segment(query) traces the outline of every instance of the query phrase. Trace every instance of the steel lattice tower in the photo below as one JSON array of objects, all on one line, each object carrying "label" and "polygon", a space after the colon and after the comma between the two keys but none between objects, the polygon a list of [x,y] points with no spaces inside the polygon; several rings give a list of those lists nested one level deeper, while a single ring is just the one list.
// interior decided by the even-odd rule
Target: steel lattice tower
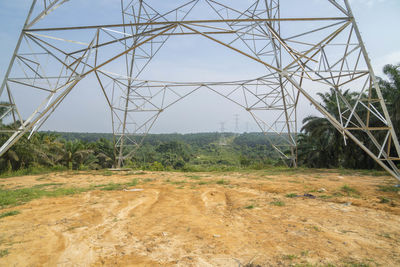
[{"label": "steel lattice tower", "polygon": [[[63,12],[64,6],[72,4],[80,5],[78,0],[34,0],[31,7],[0,90],[1,106],[7,110],[0,118],[11,118],[13,127],[1,131],[11,133],[10,139],[0,147],[1,156],[26,133],[32,134],[39,129],[67,96],[83,79],[94,78],[107,101],[111,113],[118,167],[122,166],[125,159],[131,156],[155,123],[160,114],[176,103],[200,89],[210,90],[247,110],[264,133],[275,133],[281,140],[272,146],[289,165],[296,166],[297,156],[297,112],[300,95],[304,97],[342,133],[345,140],[350,139],[356,143],[390,174],[400,179],[400,173],[394,161],[400,160],[400,146],[395,133],[376,78],[348,0],[324,0],[326,9],[323,16],[308,16],[308,7],[311,3],[303,0],[304,9],[298,10],[296,17],[284,17],[284,4],[290,4],[291,0],[253,0],[245,9],[242,4],[224,0],[198,0],[174,1],[174,8],[154,0],[116,0],[115,4],[121,7],[121,20],[119,24],[44,27],[47,19]],[[140,75],[170,38],[184,38],[189,35],[200,36],[259,64],[265,67],[265,75],[248,80],[212,82],[193,82],[145,80]],[[337,110],[327,110],[315,99],[315,87],[320,92],[333,90],[336,96]],[[19,105],[16,96],[19,90],[24,90],[24,95],[37,95],[38,102],[25,119],[21,114],[26,107]],[[350,103],[342,92],[349,88],[358,94],[357,102]],[[362,140],[371,140],[372,146],[368,148]],[[196,9],[206,10],[199,13]],[[266,119],[273,117],[273,122]]]}]

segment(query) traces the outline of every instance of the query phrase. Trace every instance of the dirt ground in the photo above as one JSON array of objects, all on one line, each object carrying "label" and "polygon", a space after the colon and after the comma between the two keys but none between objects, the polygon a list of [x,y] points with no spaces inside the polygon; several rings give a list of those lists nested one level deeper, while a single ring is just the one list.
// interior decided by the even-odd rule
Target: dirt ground
[{"label": "dirt ground", "polygon": [[[109,173],[104,171],[75,173],[69,172],[0,179],[1,189],[14,189],[42,185],[49,190],[56,187],[90,187],[94,190],[70,196],[40,198],[19,206],[4,209],[0,212],[19,210],[20,214],[0,219],[0,250],[7,250],[8,254],[0,258],[0,266],[247,266],[400,266],[400,192],[380,192],[378,185],[395,185],[397,181],[388,176],[342,175],[338,172],[322,170],[313,172],[273,173],[266,171],[223,173],[126,172]],[[103,191],[101,185],[111,183],[126,183],[135,178],[140,182],[135,186],[126,186],[125,190]]]}]

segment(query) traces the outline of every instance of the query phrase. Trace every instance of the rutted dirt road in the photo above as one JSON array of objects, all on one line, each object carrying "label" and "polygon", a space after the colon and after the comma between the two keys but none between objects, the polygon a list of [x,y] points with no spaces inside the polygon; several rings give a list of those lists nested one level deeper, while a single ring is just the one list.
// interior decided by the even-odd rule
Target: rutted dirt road
[{"label": "rutted dirt road", "polygon": [[378,185],[392,185],[396,183],[391,177],[355,176],[346,176],[333,172],[317,172],[278,174],[258,171],[247,173],[206,173],[194,174],[163,172],[101,174],[102,172],[82,173],[63,173],[0,179],[0,185],[4,189],[9,189],[48,184],[47,189],[58,187],[88,187],[112,182],[125,183],[137,178],[140,182],[135,186],[127,186],[126,189],[144,189],[131,191],[119,190],[111,191],[93,190],[71,196],[37,199],[20,206],[4,209],[0,212],[19,210],[20,214],[0,219],[0,250],[6,250],[10,253],[0,258],[0,266],[209,266],[239,266],[250,264],[265,266],[315,266],[343,266],[347,264],[366,264],[357,266],[400,266],[400,195],[396,192],[379,191]]}]

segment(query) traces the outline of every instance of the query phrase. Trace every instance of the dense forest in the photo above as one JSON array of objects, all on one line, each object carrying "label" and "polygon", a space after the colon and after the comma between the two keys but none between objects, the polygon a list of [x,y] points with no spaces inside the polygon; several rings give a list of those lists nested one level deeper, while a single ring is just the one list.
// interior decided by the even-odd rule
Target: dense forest
[{"label": "dense forest", "polygon": [[[271,145],[271,141],[275,141],[279,139],[275,134],[249,133],[238,134],[230,133],[199,133],[195,134],[149,134],[145,139],[142,145],[131,158],[127,160],[125,166],[130,168],[160,170],[206,171],[215,170],[233,170],[239,168],[261,169],[273,165],[283,164]],[[115,166],[115,158],[112,134],[102,133],[78,133],[40,132],[32,136],[29,141],[25,136],[9,150],[5,155],[0,158],[0,173],[10,172],[20,170],[31,170],[40,168],[55,169],[94,169],[111,168]],[[310,116],[304,119],[301,131],[298,135],[298,160],[299,166],[322,168],[353,168],[362,169],[379,168],[372,159],[350,140],[345,148],[343,136],[325,118]],[[384,72],[388,79],[379,79],[384,97],[396,131],[400,135],[400,64],[396,66],[390,65],[385,66]],[[338,118],[338,109],[334,89],[324,94],[319,94],[323,106]],[[343,94],[350,103],[356,101],[357,95],[347,89]],[[0,142],[4,143],[9,137],[5,134],[0,134]],[[359,137],[365,143],[371,142],[360,135]],[[3,125],[0,120],[1,127],[8,127]]]}]

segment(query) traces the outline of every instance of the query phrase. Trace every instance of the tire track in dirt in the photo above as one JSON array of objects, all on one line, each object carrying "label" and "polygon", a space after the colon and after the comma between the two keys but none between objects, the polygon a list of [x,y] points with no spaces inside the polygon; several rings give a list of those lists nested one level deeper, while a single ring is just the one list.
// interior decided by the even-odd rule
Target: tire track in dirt
[{"label": "tire track in dirt", "polygon": [[[81,210],[77,212],[77,218],[86,217],[88,213],[95,212],[101,209],[104,215],[99,220],[88,222],[91,226],[80,227],[70,232],[64,232],[63,234],[66,240],[65,251],[59,256],[59,264],[65,266],[87,266],[97,261],[99,257],[99,252],[103,255],[117,255],[116,252],[124,253],[129,251],[129,246],[125,246],[124,251],[121,251],[118,244],[124,244],[128,238],[125,229],[128,222],[129,224],[130,214],[133,212],[144,213],[157,201],[159,192],[156,190],[148,190],[144,193],[140,192],[126,192],[124,191],[111,194],[116,197],[109,202],[102,203],[100,207],[96,207],[96,210]],[[86,194],[86,201],[91,201],[91,193]],[[82,260],[77,254],[86,255]]]}]

